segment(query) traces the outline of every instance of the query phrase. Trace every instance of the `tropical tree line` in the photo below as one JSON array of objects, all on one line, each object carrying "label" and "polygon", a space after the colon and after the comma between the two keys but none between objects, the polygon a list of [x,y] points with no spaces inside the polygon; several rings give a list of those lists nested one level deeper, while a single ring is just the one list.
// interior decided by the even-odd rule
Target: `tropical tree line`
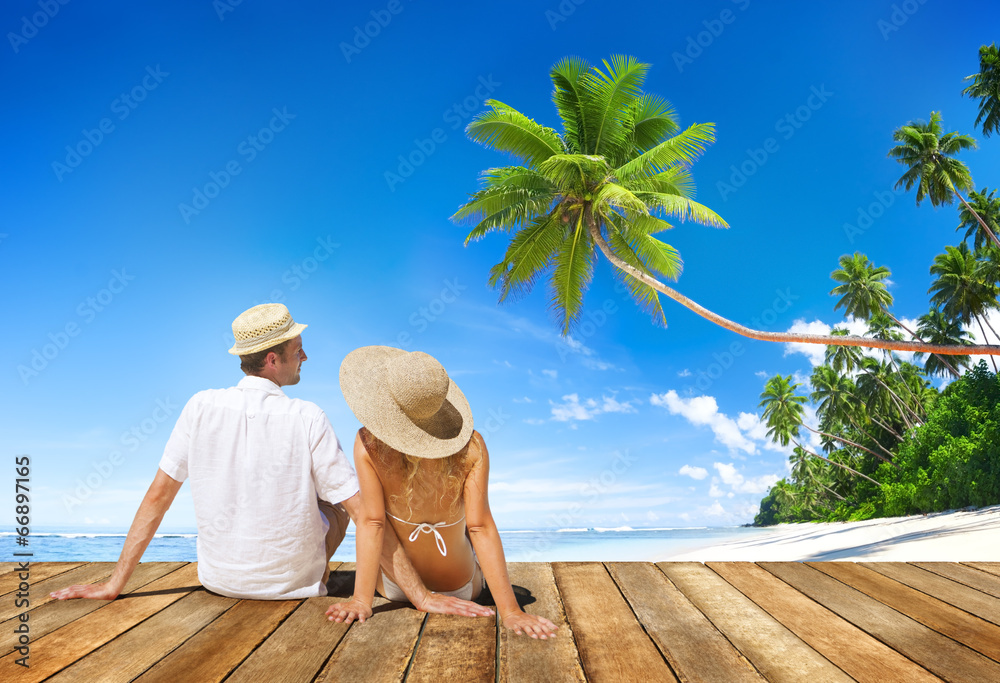
[{"label": "tropical tree line", "polygon": [[[915,354],[916,364],[902,360],[891,350],[872,356],[854,347],[827,346],[824,363],[815,367],[808,381],[810,394],[801,393],[804,384],[778,374],[768,380],[760,397],[769,436],[783,447],[792,444],[789,476],[775,484],[764,499],[754,524],[762,525],[794,521],[858,519],[944,510],[969,505],[981,506],[1000,502],[1000,389],[995,358],[991,355],[992,372],[983,360],[969,372],[969,354]],[[897,186],[917,189],[917,204],[927,197],[934,206],[958,201],[960,242],[933,258],[930,309],[911,330],[890,311],[894,300],[884,284],[891,271],[871,263],[864,254],[844,255],[832,277],[838,284],[830,293],[840,297],[835,307],[867,324],[866,336],[885,339],[918,338],[940,345],[969,346],[969,328],[978,330],[983,339],[1000,339],[989,320],[989,312],[999,309],[1000,281],[1000,200],[995,189],[975,191],[968,170],[952,156],[977,144],[970,136],[942,132],[940,115],[935,111],[928,122],[914,121],[895,131],[889,156],[909,166]],[[980,47],[980,71],[963,93],[980,99],[978,124],[986,137],[1000,129],[997,45]],[[933,388],[928,379],[934,375],[956,378],[942,393]],[[821,447],[811,450],[801,437],[805,429],[816,435]],[[805,405],[814,407],[817,428],[805,424]],[[846,329],[834,328],[832,335],[846,335]]]},{"label": "tropical tree line", "polygon": [[[545,126],[498,100],[487,100],[488,109],[475,117],[465,130],[471,139],[512,158],[516,164],[488,169],[481,174],[481,187],[451,218],[472,227],[465,244],[497,231],[512,234],[504,256],[490,271],[489,284],[499,290],[501,301],[526,295],[541,278],[548,282],[551,310],[564,336],[581,318],[584,295],[592,278],[598,253],[610,262],[638,305],[652,316],[655,324],[667,325],[659,294],[664,294],[718,325],[758,340],[865,347],[946,355],[1000,354],[1000,345],[982,344],[970,346],[935,342],[912,333],[907,338],[798,334],[755,330],[726,319],[663,283],[678,279],[683,268],[679,252],[657,236],[674,226],[669,220],[689,221],[719,228],[729,227],[725,220],[708,207],[694,201],[693,164],[715,140],[715,125],[697,122],[681,131],[674,108],[664,98],[641,91],[649,66],[627,56],[615,56],[600,69],[577,57],[567,57],[552,67],[553,100],[563,131]],[[981,211],[993,196],[973,192],[969,168],[954,155],[977,145],[970,136],[943,132],[939,113],[933,112],[929,122],[915,121],[899,129],[894,137],[899,143],[889,154],[908,168],[897,185],[916,190],[917,204],[927,197],[934,206],[960,201],[980,249],[1000,248],[1000,241]],[[987,136],[997,129],[996,46],[981,49],[981,73],[970,76],[966,94],[981,100],[979,123]]]}]

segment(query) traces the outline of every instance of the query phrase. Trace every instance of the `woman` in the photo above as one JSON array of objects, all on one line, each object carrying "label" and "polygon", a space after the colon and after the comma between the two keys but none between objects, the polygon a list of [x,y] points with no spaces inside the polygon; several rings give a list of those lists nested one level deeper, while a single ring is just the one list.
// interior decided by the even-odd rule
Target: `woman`
[{"label": "woman", "polygon": [[[556,627],[550,620],[521,611],[510,584],[499,534],[489,509],[487,490],[489,460],[483,437],[474,430],[469,403],[438,361],[425,353],[372,345],[351,352],[341,365],[340,382],[345,399],[362,425],[355,442],[354,453],[364,512],[357,534],[357,576],[352,601],[333,604],[327,612],[337,622],[369,617],[376,588],[388,600],[407,600],[391,576],[378,569],[383,533],[396,533],[408,559],[428,590],[468,600],[476,598],[488,583],[505,627],[542,639],[553,636]],[[388,521],[389,532],[382,531]]]}]

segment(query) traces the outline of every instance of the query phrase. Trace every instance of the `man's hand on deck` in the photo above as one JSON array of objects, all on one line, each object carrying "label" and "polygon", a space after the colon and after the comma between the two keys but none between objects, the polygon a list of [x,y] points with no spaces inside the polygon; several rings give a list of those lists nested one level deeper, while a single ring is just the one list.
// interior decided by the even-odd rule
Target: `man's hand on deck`
[{"label": "man's hand on deck", "polygon": [[350,624],[356,620],[362,623],[368,618],[372,616],[372,608],[361,600],[355,598],[350,601],[335,603],[330,606],[326,612],[330,621],[334,621],[340,623]]},{"label": "man's hand on deck", "polygon": [[105,600],[114,600],[120,594],[120,590],[112,585],[108,582],[103,583],[80,585],[75,585],[50,593],[50,596],[59,600],[82,598]]},{"label": "man's hand on deck", "polygon": [[450,596],[442,595],[428,591],[427,595],[420,604],[413,604],[416,609],[423,612],[432,613],[449,614],[470,617],[492,616],[496,613],[491,609],[473,602]]}]

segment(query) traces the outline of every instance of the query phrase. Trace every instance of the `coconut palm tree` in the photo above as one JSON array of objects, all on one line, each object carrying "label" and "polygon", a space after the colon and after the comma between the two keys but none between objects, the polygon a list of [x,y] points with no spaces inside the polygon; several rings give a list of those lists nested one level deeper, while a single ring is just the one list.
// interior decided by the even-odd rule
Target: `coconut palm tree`
[{"label": "coconut palm tree", "polygon": [[967,229],[963,239],[967,240],[970,236],[974,239],[973,246],[977,250],[989,242],[980,228],[976,216],[980,217],[995,235],[1000,229],[1000,198],[994,196],[996,190],[991,190],[988,196],[985,187],[979,192],[971,191],[968,200],[971,211],[963,205],[959,211],[960,223],[955,230]]},{"label": "coconut palm tree", "polygon": [[897,381],[889,365],[874,358],[866,357],[862,359],[861,367],[862,371],[858,376],[856,384],[858,393],[870,408],[887,415],[891,415],[894,407],[896,413],[901,419],[907,429],[912,428],[919,418],[898,394],[892,386]]},{"label": "coconut palm tree", "polygon": [[[931,301],[932,305],[940,307],[945,316],[953,317],[968,325],[974,319],[979,325],[983,338],[987,338],[983,327],[984,321],[996,337],[996,332],[989,323],[986,313],[991,309],[1000,308],[997,299],[1000,289],[995,282],[984,276],[984,266],[969,249],[967,243],[961,242],[958,247],[946,246],[946,253],[937,255],[929,271],[937,277],[928,292],[933,294]],[[995,373],[997,369],[995,361],[991,356]]]},{"label": "coconut palm tree", "polygon": [[[850,378],[844,376],[828,365],[819,365],[814,368],[809,381],[813,388],[811,399],[817,406],[817,411],[827,422],[842,424],[845,420],[851,424],[855,430],[866,437],[888,457],[884,457],[871,451],[867,451],[886,462],[891,462],[894,454],[886,448],[859,423],[859,419],[863,422],[868,418],[863,404],[855,395],[855,387]],[[860,445],[843,439],[848,443],[861,447]]]},{"label": "coconut palm tree", "polygon": [[[930,344],[867,339],[862,337],[795,334],[754,330],[719,316],[664,284],[658,277],[677,280],[683,266],[677,250],[654,237],[671,226],[667,218],[725,228],[728,224],[712,210],[694,201],[690,167],[714,140],[714,123],[694,124],[681,132],[670,104],[658,97],[640,92],[649,66],[626,56],[615,56],[600,69],[577,57],[564,58],[552,68],[553,100],[562,122],[562,132],[543,126],[503,102],[487,100],[488,110],[476,116],[466,129],[471,139],[513,158],[518,165],[489,169],[482,176],[482,186],[451,218],[472,226],[465,244],[495,231],[514,233],[505,254],[490,274],[490,284],[500,290],[500,298],[526,294],[543,275],[550,287],[550,306],[564,334],[578,321],[598,249],[612,264],[640,306],[649,311],[658,323],[666,324],[658,293],[664,294],[711,321],[741,335],[760,340],[861,346],[916,351],[968,353],[969,349],[939,349]],[[1000,346],[975,351],[1000,354]]]},{"label": "coconut palm tree", "polygon": [[1000,131],[1000,51],[995,43],[988,46],[984,45],[979,48],[980,66],[980,72],[966,77],[965,80],[972,80],[971,84],[963,90],[963,94],[980,99],[978,116],[975,123],[978,127],[981,123],[984,135],[988,137],[994,132]]},{"label": "coconut palm tree", "polygon": [[791,376],[785,377],[777,374],[766,382],[764,391],[760,396],[761,400],[758,406],[764,408],[763,417],[768,427],[767,435],[782,446],[787,446],[789,441],[809,455],[849,471],[876,484],[875,480],[841,463],[832,460],[808,450],[797,441],[800,427],[804,426],[802,405],[807,399],[794,393],[801,384],[791,382]]},{"label": "coconut palm tree", "polygon": [[955,132],[943,134],[940,112],[931,112],[930,122],[912,121],[893,132],[893,139],[901,144],[891,148],[888,155],[909,168],[896,183],[895,188],[904,187],[908,192],[916,183],[917,187],[916,201],[918,206],[926,196],[933,206],[951,203],[956,196],[970,213],[975,216],[981,227],[994,243],[1000,246],[1000,240],[962,196],[960,190],[973,189],[971,175],[967,166],[953,156],[964,149],[975,149],[977,145],[973,137]]},{"label": "coconut palm tree", "polygon": [[[829,293],[840,297],[834,309],[845,307],[845,315],[868,321],[877,315],[883,313],[916,340],[923,341],[921,337],[890,312],[888,307],[893,304],[893,298],[883,283],[892,273],[886,266],[875,266],[863,253],[855,252],[852,256],[842,255],[839,260],[841,268],[832,272],[831,277],[840,284]],[[878,339],[894,340],[893,335],[871,335]],[[849,372],[854,368],[848,367]],[[891,349],[886,352],[891,354]]]},{"label": "coconut palm tree", "polygon": [[[971,335],[963,329],[959,320],[945,316],[941,310],[935,308],[919,318],[918,331],[921,337],[928,340],[932,343],[951,345],[970,343]],[[928,374],[944,376],[948,371],[956,378],[961,376],[957,368],[969,368],[970,356],[951,356],[947,358],[933,354],[926,354],[928,356],[923,367]],[[919,359],[925,354],[917,352],[914,356]]]}]

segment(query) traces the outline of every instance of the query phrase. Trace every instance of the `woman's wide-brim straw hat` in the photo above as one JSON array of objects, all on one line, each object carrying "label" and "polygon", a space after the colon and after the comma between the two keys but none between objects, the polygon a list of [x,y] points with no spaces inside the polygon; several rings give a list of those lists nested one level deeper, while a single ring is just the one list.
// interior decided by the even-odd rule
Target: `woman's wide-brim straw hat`
[{"label": "woman's wide-brim straw hat", "polygon": [[256,305],[242,313],[231,323],[235,344],[228,352],[233,355],[244,356],[259,352],[299,336],[308,325],[294,323],[286,305],[274,303]]},{"label": "woman's wide-brim straw hat", "polygon": [[395,450],[416,457],[431,459],[445,458],[460,451],[470,442],[473,430],[473,418],[467,399],[437,360],[428,354],[383,346],[368,346],[351,351],[343,361],[340,371],[340,383],[345,399],[359,421],[377,438]]}]

